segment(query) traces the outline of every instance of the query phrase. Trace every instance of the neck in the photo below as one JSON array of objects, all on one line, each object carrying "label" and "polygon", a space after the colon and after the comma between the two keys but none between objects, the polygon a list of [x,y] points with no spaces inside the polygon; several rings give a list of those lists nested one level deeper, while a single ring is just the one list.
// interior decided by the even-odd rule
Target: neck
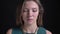
[{"label": "neck", "polygon": [[24,25],[23,27],[23,31],[29,33],[34,33],[37,28],[37,24],[35,23],[31,25]]}]

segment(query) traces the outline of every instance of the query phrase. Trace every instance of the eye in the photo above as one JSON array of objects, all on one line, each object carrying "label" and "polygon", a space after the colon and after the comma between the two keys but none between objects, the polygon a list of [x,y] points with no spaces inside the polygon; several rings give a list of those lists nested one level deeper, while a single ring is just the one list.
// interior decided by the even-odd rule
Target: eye
[{"label": "eye", "polygon": [[23,9],[23,12],[28,12],[28,9]]},{"label": "eye", "polygon": [[34,7],[33,12],[37,12],[37,8],[36,10]]}]

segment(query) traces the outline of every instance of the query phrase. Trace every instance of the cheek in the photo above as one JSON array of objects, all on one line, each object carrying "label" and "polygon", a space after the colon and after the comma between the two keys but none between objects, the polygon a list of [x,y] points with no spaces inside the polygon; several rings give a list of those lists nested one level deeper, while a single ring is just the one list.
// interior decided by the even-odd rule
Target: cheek
[{"label": "cheek", "polygon": [[38,17],[38,13],[34,13],[34,17],[37,18]]},{"label": "cheek", "polygon": [[23,20],[25,20],[27,15],[27,13],[23,13],[22,16]]}]

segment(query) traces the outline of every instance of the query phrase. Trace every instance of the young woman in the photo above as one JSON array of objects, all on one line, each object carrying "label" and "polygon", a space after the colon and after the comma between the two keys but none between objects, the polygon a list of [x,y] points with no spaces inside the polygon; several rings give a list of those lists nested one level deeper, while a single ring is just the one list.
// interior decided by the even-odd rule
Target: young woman
[{"label": "young woman", "polygon": [[12,28],[7,31],[7,34],[53,34],[51,32],[42,27],[42,19],[44,11],[42,6],[40,2],[38,1],[40,0],[22,0],[24,1],[20,1],[17,8],[17,15],[16,24],[20,27],[18,28]]}]

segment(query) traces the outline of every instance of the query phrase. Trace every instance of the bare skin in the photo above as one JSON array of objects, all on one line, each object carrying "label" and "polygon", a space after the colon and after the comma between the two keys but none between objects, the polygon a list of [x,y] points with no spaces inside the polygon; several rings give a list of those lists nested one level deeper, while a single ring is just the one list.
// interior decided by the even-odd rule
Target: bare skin
[{"label": "bare skin", "polygon": [[[36,22],[39,12],[39,8],[37,4],[38,3],[36,3],[33,1],[27,1],[23,3],[26,5],[23,5],[22,12],[22,16],[24,23],[23,30],[24,32],[33,33],[35,32],[36,28],[38,28],[36,23],[38,22]],[[12,34],[12,29],[9,29],[7,32],[7,34]],[[50,31],[46,30],[46,34],[52,34]]]},{"label": "bare skin", "polygon": [[[12,34],[12,29],[10,29],[5,33],[8,34]],[[46,30],[46,34],[52,34],[50,31]]]}]

